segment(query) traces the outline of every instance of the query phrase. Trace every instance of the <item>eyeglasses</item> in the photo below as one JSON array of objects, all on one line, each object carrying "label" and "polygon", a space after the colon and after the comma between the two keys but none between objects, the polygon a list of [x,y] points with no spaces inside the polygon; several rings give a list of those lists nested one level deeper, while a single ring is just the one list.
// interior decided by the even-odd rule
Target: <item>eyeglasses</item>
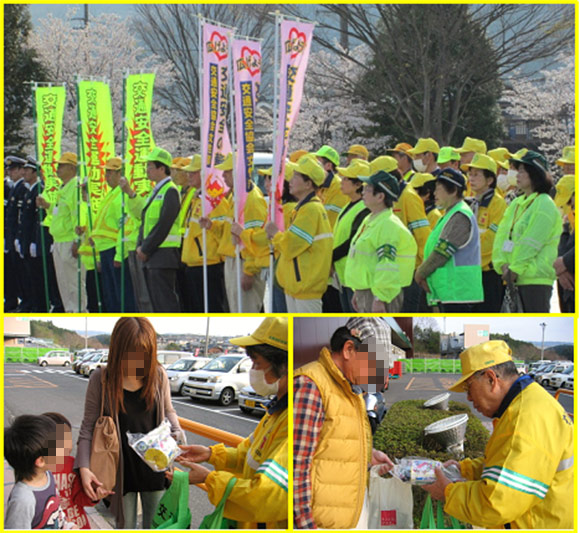
[{"label": "eyeglasses", "polygon": [[486,370],[482,370],[473,374],[463,385],[463,391],[469,394],[471,386],[476,379],[485,374]]}]

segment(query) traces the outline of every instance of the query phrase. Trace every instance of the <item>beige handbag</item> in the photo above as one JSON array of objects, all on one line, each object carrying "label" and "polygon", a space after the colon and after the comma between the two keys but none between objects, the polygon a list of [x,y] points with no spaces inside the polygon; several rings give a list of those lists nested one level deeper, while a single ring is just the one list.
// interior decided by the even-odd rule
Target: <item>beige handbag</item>
[{"label": "beige handbag", "polygon": [[118,465],[119,461],[120,445],[115,422],[112,417],[103,415],[104,407],[104,386],[102,391],[100,415],[95,424],[91,446],[90,469],[102,484],[105,490],[112,491],[115,485]]}]

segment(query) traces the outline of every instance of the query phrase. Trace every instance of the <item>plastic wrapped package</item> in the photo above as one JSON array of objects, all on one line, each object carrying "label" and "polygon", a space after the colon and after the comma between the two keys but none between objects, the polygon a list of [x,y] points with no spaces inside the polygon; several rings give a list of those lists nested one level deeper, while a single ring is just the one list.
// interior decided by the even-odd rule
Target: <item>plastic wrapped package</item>
[{"label": "plastic wrapped package", "polygon": [[127,432],[128,442],[132,448],[150,468],[156,472],[161,472],[169,470],[172,466],[175,459],[182,453],[176,441],[171,435],[171,426],[169,420],[165,419],[160,425],[147,434]]}]

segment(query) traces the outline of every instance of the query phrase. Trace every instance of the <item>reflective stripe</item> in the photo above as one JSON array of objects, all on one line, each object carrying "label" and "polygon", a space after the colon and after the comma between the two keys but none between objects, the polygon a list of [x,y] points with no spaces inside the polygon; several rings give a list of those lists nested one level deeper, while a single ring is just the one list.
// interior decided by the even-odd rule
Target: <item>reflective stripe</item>
[{"label": "reflective stripe", "polygon": [[300,237],[305,240],[310,244],[312,244],[314,240],[315,239],[306,232],[294,225],[290,226],[289,231]]},{"label": "reflective stripe", "polygon": [[570,458],[562,460],[559,464],[557,468],[557,471],[562,471],[572,467],[574,464],[574,456],[570,457]]},{"label": "reflective stripe", "polygon": [[246,455],[246,461],[249,466],[254,470],[256,470],[260,467],[260,463],[259,463],[253,458],[251,454],[251,450],[248,450],[247,454]]},{"label": "reflective stripe", "polygon": [[262,463],[259,467],[256,472],[257,473],[265,475],[286,491],[288,490],[288,471],[272,459],[269,459]]},{"label": "reflective stripe", "polygon": [[537,480],[508,469],[499,467],[492,467],[483,469],[482,479],[488,479],[499,483],[513,489],[527,494],[531,494],[543,499],[544,499],[549,488],[549,486]]},{"label": "reflective stripe", "polygon": [[252,220],[250,221],[246,221],[244,225],[245,230],[246,229],[249,229],[257,227],[263,227],[261,226],[265,223],[261,220]]},{"label": "reflective stripe", "polygon": [[174,235],[168,234],[164,241],[165,242],[176,242],[180,243],[181,241],[181,236],[179,235]]},{"label": "reflective stripe", "polygon": [[430,225],[427,219],[419,219],[408,223],[408,227],[410,230],[422,228],[420,227],[430,227]]},{"label": "reflective stripe", "polygon": [[324,234],[320,234],[316,236],[315,236],[313,240],[316,241],[328,238],[333,238],[333,234],[331,233],[328,233]]},{"label": "reflective stripe", "polygon": [[325,209],[331,211],[339,213],[341,212],[343,208],[332,204],[327,204],[329,205],[325,205]]}]

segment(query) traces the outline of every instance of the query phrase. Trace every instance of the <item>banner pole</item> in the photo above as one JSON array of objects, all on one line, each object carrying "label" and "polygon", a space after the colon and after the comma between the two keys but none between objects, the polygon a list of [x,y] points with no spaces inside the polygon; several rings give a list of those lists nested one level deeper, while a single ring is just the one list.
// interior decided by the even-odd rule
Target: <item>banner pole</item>
[{"label": "banner pole", "polygon": [[[233,221],[237,223],[239,208],[239,190],[237,192],[236,167],[238,144],[236,141],[234,97],[234,87],[233,80],[234,72],[233,49],[231,40],[233,36],[232,34],[229,41],[230,70],[229,79],[230,101],[230,133],[232,144],[232,172],[233,186],[234,212]],[[238,241],[235,247],[236,280],[237,286],[237,312],[242,314],[242,298],[240,246]],[[236,94],[239,100],[242,95]]]},{"label": "banner pole", "polygon": [[[199,74],[200,80],[199,84],[200,90],[200,150],[202,163],[201,166],[201,199],[202,219],[205,215],[205,195],[206,191],[205,182],[205,154],[201,153],[202,142],[203,130],[203,78],[204,74],[203,69],[203,54],[202,50],[203,42],[203,17],[199,16],[198,48],[199,50]],[[203,287],[204,309],[204,313],[208,313],[208,289],[207,285],[208,281],[207,270],[207,253],[206,228],[202,226],[203,274]]]},{"label": "banner pole", "polygon": [[[274,79],[273,126],[273,161],[270,192],[270,221],[275,223],[275,212],[276,208],[275,201],[275,192],[277,188],[277,176],[280,168],[276,160],[277,138],[279,97],[278,91],[279,89],[279,67],[280,13],[276,10],[275,27],[275,46]],[[270,250],[269,273],[268,279],[270,302],[270,312],[274,312],[274,247],[270,241]]]},{"label": "banner pole", "polygon": [[[44,227],[42,223],[44,220],[41,216],[43,208],[39,208],[39,215],[38,220],[40,232],[40,240],[43,272],[44,284],[44,294],[45,298],[46,312],[50,312],[49,282],[48,277],[47,259],[46,255]],[[36,166],[37,171],[39,196],[44,192],[44,185],[42,179],[42,169],[39,161],[38,138],[38,130],[36,104],[36,91],[39,85],[35,83],[31,86],[32,92],[32,106],[35,144]]]},{"label": "banner pole", "polygon": [[[121,235],[121,292],[120,296],[121,312],[124,312],[125,308],[125,265],[124,250],[125,228],[125,194],[121,189],[121,229],[120,227]],[[125,148],[126,137],[125,133],[126,125],[126,88],[128,73],[126,72],[123,79],[122,92],[122,137],[121,156],[122,166],[121,175],[125,176]]]},{"label": "banner pole", "polygon": [[[77,118],[78,122],[77,129],[77,146],[79,170],[82,168],[82,127],[80,105],[80,78],[77,78]],[[80,236],[78,236],[77,241],[77,290],[78,312],[81,313],[81,262],[79,250],[80,248]],[[79,176],[80,172],[77,172],[76,180],[77,182],[77,226],[80,226],[80,204],[81,200],[80,189],[80,180]],[[96,263],[95,265],[95,270],[97,270]]]}]

